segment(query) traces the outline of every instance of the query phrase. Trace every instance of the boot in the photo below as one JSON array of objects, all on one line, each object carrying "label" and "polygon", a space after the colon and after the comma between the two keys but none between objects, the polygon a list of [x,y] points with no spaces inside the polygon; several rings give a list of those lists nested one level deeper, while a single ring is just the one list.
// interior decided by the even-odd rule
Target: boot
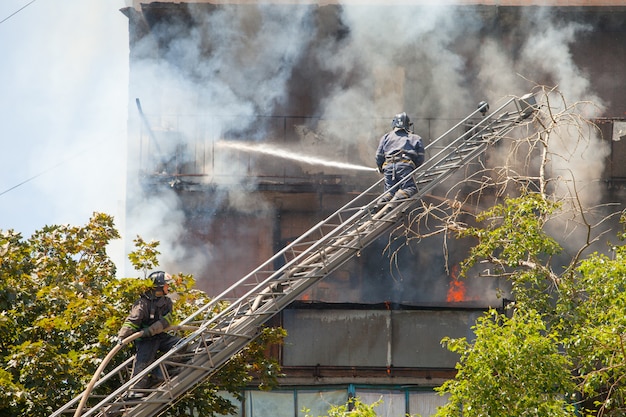
[{"label": "boot", "polygon": [[380,197],[373,208],[377,210],[383,207],[391,200],[392,200],[393,196],[390,192],[385,193],[382,197]]},{"label": "boot", "polygon": [[148,395],[148,393],[141,390],[147,390],[155,387],[161,384],[165,380],[154,375],[150,375],[145,377],[135,384],[129,393],[128,392],[127,398],[132,399],[142,398]]},{"label": "boot", "polygon": [[414,193],[411,193],[403,189],[401,189],[397,191],[391,200],[391,202],[398,202],[399,200],[403,200],[409,198]]}]

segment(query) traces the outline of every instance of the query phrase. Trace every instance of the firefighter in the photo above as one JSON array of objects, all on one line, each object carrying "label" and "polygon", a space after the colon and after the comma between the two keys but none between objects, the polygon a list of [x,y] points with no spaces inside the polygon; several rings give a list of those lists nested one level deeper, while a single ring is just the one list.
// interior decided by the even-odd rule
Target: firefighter
[{"label": "firefighter", "polygon": [[[404,180],[412,171],[424,162],[424,150],[421,137],[411,131],[412,124],[406,113],[402,112],[394,116],[391,123],[391,131],[381,137],[375,158],[378,171],[385,176],[384,188],[385,192],[378,202],[379,207],[390,201],[408,198],[417,192],[417,186],[412,178]],[[394,189],[390,190],[397,183],[402,183]]]},{"label": "firefighter", "polygon": [[[169,285],[172,281],[171,276],[163,271],[151,272],[148,278],[152,280],[152,288],[147,291],[136,301],[118,333],[118,341],[120,345],[124,339],[136,332],[143,332],[142,336],[135,340],[136,356],[133,372],[133,376],[142,371],[155,360],[157,353],[169,351],[181,338],[162,331],[172,324],[172,311],[173,304],[172,299],[168,297]],[[158,367],[149,375],[138,382],[134,388],[144,389],[159,385],[164,379],[161,371]],[[135,392],[134,396],[142,396],[141,392]]]}]

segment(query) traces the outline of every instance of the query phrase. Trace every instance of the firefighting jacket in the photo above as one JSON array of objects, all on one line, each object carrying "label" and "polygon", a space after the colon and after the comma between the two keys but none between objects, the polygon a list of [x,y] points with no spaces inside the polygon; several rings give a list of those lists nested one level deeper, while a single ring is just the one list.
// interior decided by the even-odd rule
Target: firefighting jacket
[{"label": "firefighting jacket", "polygon": [[402,129],[397,129],[384,135],[380,140],[376,153],[376,164],[379,169],[388,163],[397,162],[413,164],[415,168],[419,166],[424,162],[424,149],[422,143],[421,137],[415,134],[406,131]]},{"label": "firefighting jacket", "polygon": [[134,304],[129,314],[125,320],[118,334],[119,339],[123,339],[136,332],[147,328],[160,320],[164,329],[173,323],[172,311],[173,303],[169,297],[165,296],[157,297],[153,291],[148,291],[141,296]]}]

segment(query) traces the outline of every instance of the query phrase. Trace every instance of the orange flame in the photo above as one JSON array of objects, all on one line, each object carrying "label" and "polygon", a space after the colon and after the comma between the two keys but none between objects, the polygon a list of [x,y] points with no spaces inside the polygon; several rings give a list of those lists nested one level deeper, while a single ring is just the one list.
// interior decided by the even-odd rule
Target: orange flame
[{"label": "orange flame", "polygon": [[452,279],[450,283],[449,288],[447,294],[447,302],[460,302],[465,300],[466,296],[466,290],[465,283],[458,280],[458,266],[456,265],[452,267],[450,275]]},{"label": "orange flame", "polygon": [[465,284],[461,281],[460,281],[455,278],[454,277],[450,284],[447,294],[447,302],[460,302],[464,300],[466,292]]}]

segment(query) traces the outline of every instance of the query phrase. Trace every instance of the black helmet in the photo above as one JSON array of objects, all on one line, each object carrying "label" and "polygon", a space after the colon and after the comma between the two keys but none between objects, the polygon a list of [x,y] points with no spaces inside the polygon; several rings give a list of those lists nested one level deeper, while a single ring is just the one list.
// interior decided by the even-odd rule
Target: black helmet
[{"label": "black helmet", "polygon": [[167,284],[168,284],[172,283],[172,279],[171,275],[166,273],[163,271],[156,271],[151,273],[147,278],[152,279],[154,288],[155,287],[163,287]]},{"label": "black helmet", "polygon": [[478,109],[483,116],[485,116],[486,113],[489,109],[489,104],[485,101],[481,101],[478,105]]},{"label": "black helmet", "polygon": [[410,129],[411,123],[409,118],[405,112],[401,112],[403,113],[396,114],[393,119],[391,125],[392,128],[397,128],[406,130],[408,132]]}]

